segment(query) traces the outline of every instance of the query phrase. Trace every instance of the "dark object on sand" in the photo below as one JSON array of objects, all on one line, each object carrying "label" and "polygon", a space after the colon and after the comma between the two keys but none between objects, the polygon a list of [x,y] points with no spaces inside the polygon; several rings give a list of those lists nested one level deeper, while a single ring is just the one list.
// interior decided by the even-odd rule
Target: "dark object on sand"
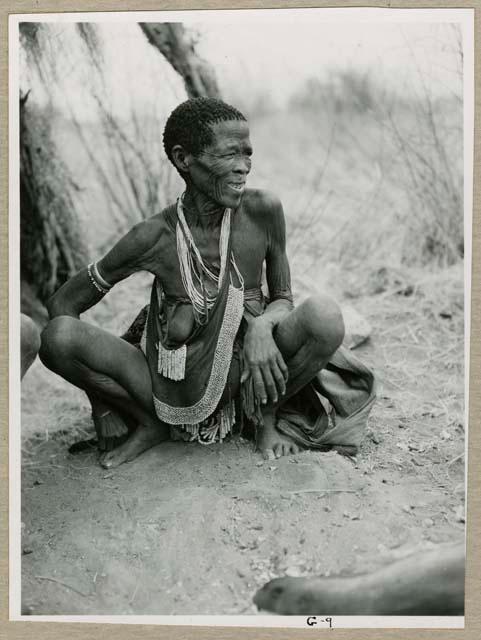
[{"label": "dark object on sand", "polygon": [[283,577],[272,580],[259,590],[254,597],[254,602],[259,609],[283,615],[366,615],[393,616],[408,615],[451,616],[464,614],[465,553],[464,542],[455,545],[441,546],[434,550],[419,552],[400,560],[372,573],[347,577],[326,577],[304,578]]}]

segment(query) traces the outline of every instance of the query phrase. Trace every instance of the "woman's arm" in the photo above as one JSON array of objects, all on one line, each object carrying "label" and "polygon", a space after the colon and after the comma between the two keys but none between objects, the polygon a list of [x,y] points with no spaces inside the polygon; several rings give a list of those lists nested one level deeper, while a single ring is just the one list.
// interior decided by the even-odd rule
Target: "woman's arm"
[{"label": "woman's arm", "polygon": [[[158,219],[152,218],[136,225],[114,245],[112,249],[96,264],[99,277],[111,286],[125,279],[134,273],[149,268],[149,257],[150,251],[159,238],[159,226]],[[99,302],[104,296],[106,292],[98,289],[92,280],[92,271],[85,267],[60,287],[48,301],[47,308],[51,319],[62,314],[78,318],[81,314]]]},{"label": "woman's arm", "polygon": [[286,250],[285,218],[282,206],[277,197],[263,192],[262,218],[265,222],[268,245],[266,256],[266,275],[270,301],[263,315],[249,318],[247,330],[244,341],[244,351],[245,365],[241,379],[243,383],[251,374],[253,378],[255,394],[264,405],[269,401],[277,402],[279,395],[285,392],[287,376],[287,367],[273,337],[273,331],[277,324],[291,311],[293,306],[290,279],[290,273]]},{"label": "woman's arm", "polygon": [[59,316],[65,315],[79,318],[80,314],[96,304],[106,295],[97,290],[91,282],[86,267],[82,269],[59,288],[48,301],[46,306],[49,314],[50,319]]},{"label": "woman's arm", "polygon": [[268,322],[272,330],[293,308],[293,299],[292,295],[290,269],[286,251],[286,228],[284,211],[281,202],[274,196],[270,196],[270,207],[271,213],[268,219],[268,248],[266,258],[266,276],[270,302],[262,316],[264,322]]}]

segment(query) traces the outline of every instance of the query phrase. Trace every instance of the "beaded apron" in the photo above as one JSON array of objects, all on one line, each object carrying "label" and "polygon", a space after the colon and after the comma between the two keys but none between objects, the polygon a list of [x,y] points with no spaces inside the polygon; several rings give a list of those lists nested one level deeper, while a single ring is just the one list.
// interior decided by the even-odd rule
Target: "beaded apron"
[{"label": "beaded apron", "polygon": [[[167,349],[162,339],[163,295],[160,283],[155,279],[152,289],[149,310],[141,341],[141,348],[147,359],[152,379],[154,404],[157,417],[170,425],[180,427],[184,434],[183,439],[196,440],[207,444],[222,439],[230,432],[235,420],[235,406],[233,400],[222,408],[218,406],[226,384],[232,359],[235,341],[244,312],[244,298],[243,283],[232,254],[231,232],[221,257],[222,266],[217,294],[208,307],[208,319],[204,323],[197,321],[194,330],[185,343],[174,349]],[[179,233],[184,233],[177,222],[177,239],[179,245]]]}]

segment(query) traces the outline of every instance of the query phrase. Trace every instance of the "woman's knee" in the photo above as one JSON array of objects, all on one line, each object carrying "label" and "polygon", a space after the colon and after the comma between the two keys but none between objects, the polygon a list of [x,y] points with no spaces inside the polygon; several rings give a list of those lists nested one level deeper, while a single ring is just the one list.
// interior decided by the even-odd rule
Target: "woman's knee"
[{"label": "woman's knee", "polygon": [[303,324],[308,335],[320,347],[324,354],[328,355],[334,353],[344,340],[345,330],[341,309],[334,299],[326,295],[316,295],[308,298],[302,304],[302,316]]},{"label": "woman's knee", "polygon": [[48,322],[41,334],[41,341],[39,353],[40,360],[49,368],[57,368],[67,358],[71,357],[74,344],[74,339],[77,320],[69,316],[58,316]]}]

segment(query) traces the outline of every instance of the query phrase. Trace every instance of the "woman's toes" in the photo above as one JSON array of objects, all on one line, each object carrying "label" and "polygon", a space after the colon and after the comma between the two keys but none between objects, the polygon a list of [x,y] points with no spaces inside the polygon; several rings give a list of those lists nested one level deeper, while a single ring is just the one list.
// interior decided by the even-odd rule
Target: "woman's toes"
[{"label": "woman's toes", "polygon": [[111,467],[113,462],[111,458],[110,452],[108,452],[101,456],[100,461],[101,466],[107,469]]}]

